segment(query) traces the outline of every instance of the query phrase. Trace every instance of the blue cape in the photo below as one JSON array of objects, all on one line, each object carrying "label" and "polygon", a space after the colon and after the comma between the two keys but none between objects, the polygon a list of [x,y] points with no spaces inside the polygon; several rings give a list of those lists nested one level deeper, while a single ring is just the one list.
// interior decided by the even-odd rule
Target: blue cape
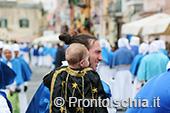
[{"label": "blue cape", "polygon": [[168,52],[164,49],[160,49],[160,53],[161,52],[167,56],[169,58]]},{"label": "blue cape", "polygon": [[[13,59],[9,61],[13,64],[12,65],[12,69],[16,74],[15,80],[17,85],[18,86],[22,84],[23,82],[24,84],[24,81],[22,75],[21,64],[19,60],[20,59]],[[2,61],[6,64],[9,62],[5,60],[4,60]]]},{"label": "blue cape", "polygon": [[30,78],[32,74],[32,72],[29,66],[21,56],[20,55],[19,59],[21,63],[22,72],[22,76],[24,81],[30,81]]},{"label": "blue cape", "polygon": [[[144,86],[140,89],[135,98],[137,100],[138,100],[140,96],[141,100],[142,103],[142,99],[146,99],[150,102],[148,102],[149,107],[147,108],[137,107],[139,108],[133,108],[135,107],[129,108],[127,109],[126,113],[169,113],[170,111],[170,93],[170,71],[169,71],[159,75],[158,75],[149,80]],[[157,106],[158,102],[157,100],[156,102],[157,97],[159,97],[159,106],[161,107],[151,107],[149,106],[153,106],[153,102],[154,100]]]},{"label": "blue cape", "polygon": [[22,51],[26,52],[30,52],[30,49],[27,47],[26,47],[22,49],[24,50]]},{"label": "blue cape", "polygon": [[101,55],[102,53],[103,60],[101,60],[107,64],[109,64],[109,54],[107,49],[103,48],[101,48],[102,50]]},{"label": "blue cape", "polygon": [[169,61],[168,57],[163,54],[159,52],[160,53],[154,53],[146,55],[141,61],[141,63],[138,70],[137,75],[137,79],[140,80],[147,80],[155,76],[156,75],[160,74],[164,72],[166,72],[166,65],[167,65]]},{"label": "blue cape", "polygon": [[112,61],[112,67],[120,65],[130,65],[132,63],[134,56],[134,55],[133,51],[130,50],[125,47],[120,47],[122,48],[117,49],[114,53]]},{"label": "blue cape", "polygon": [[103,81],[101,80],[104,90],[106,94],[106,97],[110,99],[110,98],[112,95],[111,96],[111,91],[109,85]]},{"label": "blue cape", "polygon": [[38,49],[33,49],[33,55],[35,56],[39,56]]},{"label": "blue cape", "polygon": [[44,85],[42,82],[41,84],[36,92],[29,105],[26,111],[26,113],[49,113],[49,106],[50,102],[49,104],[50,100],[50,93],[49,89],[45,86]]},{"label": "blue cape", "polygon": [[53,58],[55,58],[57,50],[59,49],[56,48],[49,48],[46,50],[46,54],[50,54]]},{"label": "blue cape", "polygon": [[131,46],[131,50],[133,51],[135,56],[139,54],[138,51],[139,47],[137,46]]},{"label": "blue cape", "polygon": [[133,74],[131,75],[135,75],[136,77],[138,69],[142,59],[144,56],[141,54],[137,54],[139,55],[135,56],[134,60],[133,60],[131,65],[130,72]]},{"label": "blue cape", "polygon": [[0,61],[0,89],[6,89],[6,85],[12,84],[14,81],[14,79],[16,76],[15,72],[5,64],[4,63]]}]

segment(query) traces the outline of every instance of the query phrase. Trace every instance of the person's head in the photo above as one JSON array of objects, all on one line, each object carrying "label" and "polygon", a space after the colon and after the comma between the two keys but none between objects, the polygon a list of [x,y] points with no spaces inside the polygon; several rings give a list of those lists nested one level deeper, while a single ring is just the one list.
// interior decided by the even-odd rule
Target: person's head
[{"label": "person's head", "polygon": [[130,45],[133,46],[139,46],[140,44],[140,38],[135,36],[132,36],[130,40]]},{"label": "person's head", "polygon": [[89,66],[89,53],[86,47],[82,44],[76,43],[74,43],[70,45],[66,50],[66,59],[69,65],[70,66],[74,68],[81,68],[83,69]]},{"label": "person's head", "polygon": [[10,46],[9,45],[5,45],[7,46],[4,46],[3,51],[4,58],[8,61],[12,58],[12,51]]},{"label": "person's head", "polygon": [[15,57],[16,58],[18,58],[20,49],[18,44],[14,44],[12,47]]},{"label": "person's head", "polygon": [[153,40],[149,46],[149,54],[156,53],[160,52],[159,51],[159,41],[158,40],[154,40],[154,42]]},{"label": "person's head", "polygon": [[118,48],[125,47],[127,47],[129,50],[130,48],[129,44],[128,39],[124,38],[120,38],[118,41]]},{"label": "person's head", "polygon": [[143,55],[147,54],[149,50],[149,45],[146,43],[142,43],[139,47],[139,53]]},{"label": "person's head", "polygon": [[89,53],[89,57],[90,63],[89,67],[94,68],[92,69],[96,70],[98,65],[99,61],[102,61],[103,59],[101,54],[101,50],[102,51],[98,40],[95,36],[88,34],[79,34],[73,37],[70,37],[72,36],[66,33],[62,34],[59,37],[59,39],[65,42],[65,44],[79,43],[82,44],[88,49]]}]

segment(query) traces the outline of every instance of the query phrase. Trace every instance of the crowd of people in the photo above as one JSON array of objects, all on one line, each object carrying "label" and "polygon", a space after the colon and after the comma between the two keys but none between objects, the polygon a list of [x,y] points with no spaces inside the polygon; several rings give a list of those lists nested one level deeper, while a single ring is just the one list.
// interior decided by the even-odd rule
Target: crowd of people
[{"label": "crowd of people", "polygon": [[[168,90],[168,78],[163,76],[168,76],[169,66],[166,70],[166,67],[169,61],[169,56],[166,50],[165,42],[162,40],[154,40],[149,43],[141,42],[139,37],[132,36],[129,40],[126,38],[120,38],[117,43],[118,47],[114,52],[109,43],[106,39],[102,39],[98,40],[95,36],[88,34],[79,34],[75,32],[75,34],[63,33],[59,36],[60,43],[53,45],[51,43],[38,45],[16,44],[18,43],[11,44],[0,41],[0,68],[1,72],[0,87],[1,88],[0,97],[2,102],[7,101],[7,104],[2,105],[6,111],[15,113],[47,113],[45,112],[53,113],[68,112],[66,113],[77,112],[92,112],[94,111],[98,113],[115,113],[117,109],[122,109],[122,107],[116,108],[111,108],[103,106],[94,108],[90,107],[86,108],[82,106],[78,107],[77,103],[71,107],[69,107],[67,101],[69,97],[76,97],[80,99],[97,99],[101,96],[101,99],[111,98],[115,100],[120,100],[140,97],[149,99],[153,96],[160,96]],[[26,95],[28,85],[32,72],[28,65],[37,66],[44,66],[54,69],[44,76],[41,84],[28,105]],[[63,107],[56,107],[53,102],[56,97],[62,97],[66,102]],[[140,110],[133,108],[126,108],[128,113],[147,112],[151,109],[145,109],[139,108]],[[163,102],[161,110],[165,111],[170,109],[170,108],[167,104],[165,108]],[[163,91],[155,93],[158,89],[162,89]],[[166,86],[164,91],[161,83]],[[162,95],[161,100],[166,100]],[[149,96],[146,95],[150,92]],[[12,104],[11,107],[10,100]],[[156,112],[149,112],[152,113]]]},{"label": "crowd of people", "polygon": [[[1,86],[0,87],[1,93],[5,99],[9,99],[8,103],[9,107],[6,106],[2,107],[5,102],[4,98],[2,101],[4,101],[1,103],[2,111],[8,113],[8,112],[12,112],[12,108],[14,113],[24,113],[26,110],[28,105],[27,100],[26,92],[28,88],[28,81],[30,81],[30,78],[32,74],[32,72],[28,64],[27,63],[20,54],[20,48],[18,44],[6,44],[1,41],[0,43],[1,49],[1,54],[0,61],[1,65],[0,69],[1,73],[0,82]],[[10,101],[12,103],[12,107],[10,103]]]}]

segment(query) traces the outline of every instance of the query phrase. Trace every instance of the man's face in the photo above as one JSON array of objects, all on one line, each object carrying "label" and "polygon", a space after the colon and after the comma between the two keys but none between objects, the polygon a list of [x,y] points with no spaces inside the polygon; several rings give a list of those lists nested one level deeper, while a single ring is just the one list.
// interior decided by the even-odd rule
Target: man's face
[{"label": "man's face", "polygon": [[92,44],[89,50],[90,60],[90,67],[94,69],[95,70],[96,70],[99,62],[100,61],[104,60],[103,59],[101,53],[102,50],[101,49],[100,45],[98,41],[95,41],[93,44],[93,46]]},{"label": "man's face", "polygon": [[4,52],[4,54],[8,62],[12,57],[12,54],[10,50],[6,49]]}]

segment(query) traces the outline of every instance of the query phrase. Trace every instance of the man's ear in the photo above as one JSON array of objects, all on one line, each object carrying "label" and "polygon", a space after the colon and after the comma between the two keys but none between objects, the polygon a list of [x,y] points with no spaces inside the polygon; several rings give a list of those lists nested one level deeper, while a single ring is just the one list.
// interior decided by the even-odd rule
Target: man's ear
[{"label": "man's ear", "polygon": [[80,66],[83,67],[84,65],[84,60],[81,60],[80,62]]}]

